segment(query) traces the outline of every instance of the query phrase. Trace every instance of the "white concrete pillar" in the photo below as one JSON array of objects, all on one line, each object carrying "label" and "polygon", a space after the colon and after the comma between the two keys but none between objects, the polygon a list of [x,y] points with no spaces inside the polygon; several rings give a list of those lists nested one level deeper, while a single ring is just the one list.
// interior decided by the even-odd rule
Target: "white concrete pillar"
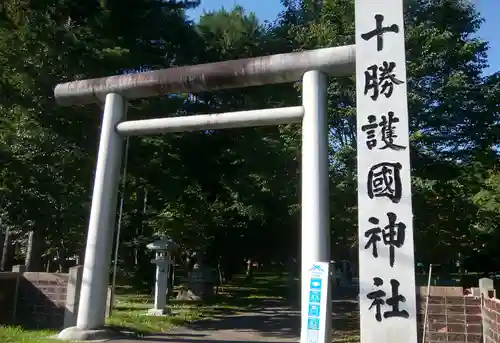
[{"label": "white concrete pillar", "polygon": [[[329,177],[328,133],[327,112],[327,76],[320,71],[314,70],[305,73],[303,77],[302,90],[302,104],[304,108],[304,115],[302,125],[302,164],[301,199],[302,206],[301,223],[301,305],[303,313],[307,313],[308,296],[307,292],[308,288],[308,270],[314,262],[330,262]],[[328,320],[325,340],[330,343],[330,324]],[[327,304],[329,312],[331,305],[331,294],[327,292],[328,299]]]},{"label": "white concrete pillar", "polygon": [[115,224],[118,184],[119,180],[123,146],[123,139],[115,132],[115,126],[121,121],[125,119],[126,111],[126,102],[123,97],[117,94],[108,94],[106,97],[101,130],[90,217],[81,290],[77,323],[77,329],[95,329],[104,326],[106,308],[110,261],[111,257],[113,235]]}]

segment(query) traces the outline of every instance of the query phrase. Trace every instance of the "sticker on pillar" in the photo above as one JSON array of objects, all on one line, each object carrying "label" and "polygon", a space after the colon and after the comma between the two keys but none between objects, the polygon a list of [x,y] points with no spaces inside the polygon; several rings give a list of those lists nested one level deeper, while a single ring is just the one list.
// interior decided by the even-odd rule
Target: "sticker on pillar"
[{"label": "sticker on pillar", "polygon": [[310,291],[309,296],[309,302],[312,303],[320,303],[321,297],[321,292],[319,291]]},{"label": "sticker on pillar", "polygon": [[320,305],[318,304],[309,304],[308,315],[310,317],[319,317],[320,315]]},{"label": "sticker on pillar", "polygon": [[318,318],[308,318],[308,329],[311,330],[319,330],[320,323],[320,319]]},{"label": "sticker on pillar", "polygon": [[328,307],[328,297],[330,266],[328,262],[315,262],[307,267],[308,272],[303,281],[304,293],[306,303],[303,305],[301,313],[301,334],[300,343],[324,343],[330,341],[329,325],[327,325],[327,319],[332,317],[327,315]]},{"label": "sticker on pillar", "polygon": [[313,264],[312,268],[309,270],[310,272],[323,273],[324,271],[321,267],[321,266],[317,264]]},{"label": "sticker on pillar", "polygon": [[322,280],[321,278],[311,278],[310,283],[310,289],[313,290],[321,290]]},{"label": "sticker on pillar", "polygon": [[316,343],[318,342],[319,332],[316,330],[308,330],[307,337],[307,343]]}]

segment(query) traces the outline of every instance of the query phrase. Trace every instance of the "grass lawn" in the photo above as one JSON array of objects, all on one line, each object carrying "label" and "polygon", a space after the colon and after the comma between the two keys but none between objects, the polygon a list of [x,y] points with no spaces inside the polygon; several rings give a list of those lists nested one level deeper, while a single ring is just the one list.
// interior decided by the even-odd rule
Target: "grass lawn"
[{"label": "grass lawn", "polygon": [[[174,303],[170,306],[173,315],[169,317],[154,317],[145,315],[147,309],[152,308],[151,297],[142,295],[122,295],[117,298],[117,305],[111,316],[107,321],[109,325],[126,327],[145,335],[152,333],[165,332],[172,328],[197,319],[201,317],[202,313],[202,309],[198,306],[179,304]],[[19,327],[7,326],[0,326],[0,343],[56,343],[61,341],[49,338],[57,333],[56,331],[36,330],[25,330]]]},{"label": "grass lawn", "polygon": [[[172,316],[164,317],[145,316],[147,309],[152,308],[152,296],[136,294],[131,294],[131,289],[119,289],[116,293],[129,292],[124,294],[117,294],[116,307],[113,311],[111,317],[107,319],[106,324],[125,327],[144,335],[168,331],[172,328],[201,318],[206,317],[229,310],[241,309],[254,303],[254,297],[260,297],[258,291],[264,287],[258,283],[268,284],[266,278],[257,279],[256,284],[249,285],[242,277],[237,284],[226,288],[228,292],[221,296],[216,296],[214,300],[206,304],[189,304],[173,301],[169,301],[169,306],[172,311]],[[0,343],[51,343],[62,342],[49,337],[56,335],[58,331],[36,330],[25,330],[19,327],[7,326],[0,326]],[[234,290],[239,290],[238,296],[234,297]],[[265,291],[276,292],[273,288]],[[268,293],[266,297],[273,296]],[[242,286],[246,283],[246,287]]]},{"label": "grass lawn", "polygon": [[[276,300],[291,295],[290,291],[287,286],[286,278],[275,273],[257,273],[250,282],[243,277],[237,277],[231,283],[220,288],[218,293],[211,302],[199,303],[190,303],[170,301],[169,305],[173,315],[169,317],[154,317],[145,315],[147,310],[152,307],[152,296],[133,294],[131,289],[120,289],[125,294],[118,294],[116,306],[111,316],[107,321],[109,325],[125,327],[144,335],[168,331],[175,326],[180,326],[186,323],[203,318],[217,317],[228,314],[247,311],[261,307],[265,301]],[[49,338],[58,332],[44,331],[30,331],[14,327],[0,327],[0,343],[55,343],[60,341]],[[357,317],[345,314],[342,318],[337,316],[334,321],[348,322],[356,328],[335,332],[332,338],[332,342],[345,343],[359,343]]]},{"label": "grass lawn", "polygon": [[5,343],[46,343],[61,342],[59,341],[53,340],[47,337],[55,334],[55,332],[38,330],[34,330],[30,331],[22,329],[18,327],[5,326],[7,327],[0,326],[0,342]]}]

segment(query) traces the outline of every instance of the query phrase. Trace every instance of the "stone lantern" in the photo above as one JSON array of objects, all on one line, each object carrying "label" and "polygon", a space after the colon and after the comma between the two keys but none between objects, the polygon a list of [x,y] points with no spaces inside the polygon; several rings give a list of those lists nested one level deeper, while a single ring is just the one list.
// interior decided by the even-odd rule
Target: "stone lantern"
[{"label": "stone lantern", "polygon": [[177,251],[179,247],[175,242],[169,239],[161,239],[147,245],[147,248],[155,252],[155,258],[150,261],[156,265],[156,278],[155,289],[154,308],[148,310],[148,315],[159,316],[168,315],[168,313],[165,308],[167,300],[167,286],[168,276],[173,263],[173,256]]}]

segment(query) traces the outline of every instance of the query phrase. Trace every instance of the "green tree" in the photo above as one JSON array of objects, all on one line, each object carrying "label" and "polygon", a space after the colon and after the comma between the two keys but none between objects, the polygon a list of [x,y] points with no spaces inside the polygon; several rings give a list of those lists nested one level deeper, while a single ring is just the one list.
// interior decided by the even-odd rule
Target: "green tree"
[{"label": "green tree", "polygon": [[2,131],[0,138],[1,157],[4,166],[2,196],[6,223],[22,231],[33,229],[45,237],[48,246],[55,247],[62,262],[68,254],[79,253],[85,236],[100,121],[99,108],[63,108],[56,106],[53,96],[53,86],[66,80],[116,74],[124,71],[170,65],[174,63],[192,63],[184,59],[192,55],[178,48],[195,33],[185,21],[182,6],[171,2],[155,1],[106,2],[90,1],[83,4],[61,0],[55,2],[7,0],[3,2],[0,20],[0,76]]},{"label": "green tree", "polygon": [[[406,3],[405,12],[410,124],[412,152],[414,223],[418,259],[435,262],[445,262],[459,253],[470,254],[473,249],[480,249],[483,243],[474,227],[478,220],[479,203],[471,200],[484,184],[486,171],[497,163],[499,153],[493,149],[498,143],[498,77],[483,78],[481,74],[486,62],[487,43],[472,36],[478,31],[482,19],[469,2],[438,0],[413,0]],[[332,145],[332,231],[333,241],[342,243],[336,248],[344,255],[345,245],[357,241],[355,186],[355,107],[354,78],[330,80],[329,89],[329,115]],[[278,22],[277,31],[294,41],[295,49],[306,49],[324,46],[336,46],[354,43],[354,2],[350,0],[325,0],[321,8],[313,1],[282,1],[286,8]],[[432,241],[440,244],[428,244]]]}]

